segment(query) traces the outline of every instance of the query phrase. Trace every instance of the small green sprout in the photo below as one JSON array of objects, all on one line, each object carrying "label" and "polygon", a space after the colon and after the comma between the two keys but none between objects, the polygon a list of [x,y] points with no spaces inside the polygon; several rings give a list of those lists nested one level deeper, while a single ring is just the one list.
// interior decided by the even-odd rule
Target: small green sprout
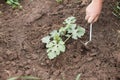
[{"label": "small green sprout", "polygon": [[19,0],[7,0],[7,2],[5,2],[13,7],[11,8],[18,8],[16,7],[21,8],[22,8],[22,7],[19,2]]},{"label": "small green sprout", "polygon": [[64,0],[55,0],[58,2],[56,3],[60,3]]},{"label": "small green sprout", "polygon": [[[67,41],[71,38],[76,39],[81,38],[85,33],[85,29],[79,26],[78,27],[76,23],[75,25],[76,19],[76,18],[72,16],[73,17],[69,17],[62,23],[66,26],[64,27],[62,27],[58,30],[53,30],[48,36],[44,37],[41,39],[43,43],[46,43],[47,53],[49,54],[47,54],[49,59],[53,59],[59,55],[60,55],[61,52],[65,52],[66,47],[65,46],[66,41]],[[65,37],[67,39],[64,40],[61,38]]]},{"label": "small green sprout", "polygon": [[120,18],[120,1],[116,3],[114,7],[113,5],[113,13],[116,17]]},{"label": "small green sprout", "polygon": [[27,80],[40,80],[40,78],[29,76],[16,76],[18,77],[13,77],[6,80],[16,80],[21,79],[24,80],[22,79]]},{"label": "small green sprout", "polygon": [[80,80],[81,74],[78,74],[75,80]]}]

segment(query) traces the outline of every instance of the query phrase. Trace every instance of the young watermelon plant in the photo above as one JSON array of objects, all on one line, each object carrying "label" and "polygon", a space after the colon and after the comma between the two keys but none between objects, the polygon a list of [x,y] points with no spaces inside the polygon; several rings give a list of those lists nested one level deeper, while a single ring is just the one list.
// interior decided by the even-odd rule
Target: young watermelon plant
[{"label": "young watermelon plant", "polygon": [[[82,37],[85,33],[85,29],[81,27],[76,24],[75,25],[76,19],[76,18],[72,16],[70,17],[69,17],[62,23],[66,26],[64,27],[62,27],[58,30],[53,30],[49,35],[44,37],[41,39],[43,43],[47,44],[46,45],[48,58],[51,59],[53,59],[59,55],[61,54],[59,53],[65,52],[66,47],[65,46],[66,41],[67,41],[71,38],[76,40],[77,39]],[[63,40],[63,36],[65,39],[66,40]]]}]

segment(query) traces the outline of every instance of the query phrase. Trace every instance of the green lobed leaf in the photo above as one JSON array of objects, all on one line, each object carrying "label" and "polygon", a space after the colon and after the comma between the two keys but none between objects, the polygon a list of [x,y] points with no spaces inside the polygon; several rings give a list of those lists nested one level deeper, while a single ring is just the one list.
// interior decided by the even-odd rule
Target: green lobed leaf
[{"label": "green lobed leaf", "polygon": [[57,50],[54,51],[56,55],[60,55],[60,51],[58,47],[58,45],[57,45],[53,48]]},{"label": "green lobed leaf", "polygon": [[50,34],[51,37],[53,37],[57,34],[58,36],[59,34],[57,30],[53,30]]},{"label": "green lobed leaf", "polygon": [[41,39],[43,43],[49,43],[50,41],[50,36],[45,36],[47,37],[44,37]]},{"label": "green lobed leaf", "polygon": [[72,38],[75,39],[81,38],[81,35],[82,37],[85,33],[85,29],[79,26],[75,29],[75,25],[74,28],[73,26],[69,32],[70,33],[71,32],[72,34]]},{"label": "green lobed leaf", "polygon": [[66,31],[67,30],[63,27],[62,26],[59,30],[60,35],[63,35],[61,36],[65,35]]},{"label": "green lobed leaf", "polygon": [[58,48],[61,52],[65,52],[65,45],[60,44],[59,46],[58,44]]},{"label": "green lobed leaf", "polygon": [[58,55],[54,54],[56,53],[50,52],[47,54],[49,59],[53,59]]},{"label": "green lobed leaf", "polygon": [[78,26],[77,30],[78,30],[77,34],[78,32],[78,37],[81,38],[85,33],[85,29],[79,26]]},{"label": "green lobed leaf", "polygon": [[46,47],[49,48],[54,47],[52,46],[56,45],[57,42],[56,41],[52,41],[48,43],[47,43]]},{"label": "green lobed leaf", "polygon": [[67,28],[68,33],[72,33],[75,29],[77,25],[75,24],[70,24],[68,30]]},{"label": "green lobed leaf", "polygon": [[74,39],[78,39],[78,35],[77,30],[73,30],[72,35],[73,40]]},{"label": "green lobed leaf", "polygon": [[65,24],[72,24],[76,22],[76,18],[72,16],[70,17],[69,17],[62,23]]},{"label": "green lobed leaf", "polygon": [[48,57],[49,59],[53,59],[57,56],[61,54],[60,53],[65,51],[65,46],[63,41],[61,41],[58,43],[55,41],[53,41],[48,44],[52,44],[52,48],[51,46],[48,46],[47,53],[48,53]]}]

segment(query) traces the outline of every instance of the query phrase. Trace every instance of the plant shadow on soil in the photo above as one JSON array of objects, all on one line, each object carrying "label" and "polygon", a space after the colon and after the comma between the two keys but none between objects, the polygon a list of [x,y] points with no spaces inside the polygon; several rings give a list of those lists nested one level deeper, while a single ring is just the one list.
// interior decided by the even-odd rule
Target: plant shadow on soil
[{"label": "plant shadow on soil", "polygon": [[[103,10],[100,17],[99,21],[94,24],[93,27],[93,34],[92,43],[88,44],[89,50],[85,49],[80,42],[81,41],[85,42],[88,40],[89,32],[89,24],[85,21],[84,20],[85,13],[85,9],[88,4],[87,0],[81,0],[77,2],[77,0],[64,0],[64,2],[60,4],[56,3],[55,0],[34,0],[31,2],[26,0],[20,2],[24,9],[20,10],[16,9],[14,10],[4,4],[0,3],[0,11],[2,12],[0,15],[0,80],[6,80],[7,78],[15,76],[28,75],[39,77],[43,80],[74,80],[77,74],[82,73],[81,78],[81,80],[120,80],[120,24],[120,20],[113,16],[111,6],[107,4],[111,4],[115,1],[113,0],[105,1],[104,3]],[[77,19],[77,23],[85,28],[86,28],[86,32],[85,36],[81,39],[77,40],[71,40],[67,42],[67,49],[65,53],[63,53],[55,59],[50,61],[47,57],[46,52],[44,45],[41,41],[41,38],[45,36],[50,32],[55,29],[59,29],[62,25],[62,23],[68,16],[75,16]]]}]

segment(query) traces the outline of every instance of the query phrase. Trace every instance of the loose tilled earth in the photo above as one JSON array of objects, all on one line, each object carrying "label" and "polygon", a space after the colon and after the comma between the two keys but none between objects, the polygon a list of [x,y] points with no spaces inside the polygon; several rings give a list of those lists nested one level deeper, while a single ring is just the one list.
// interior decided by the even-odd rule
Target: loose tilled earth
[{"label": "loose tilled earth", "polygon": [[[112,12],[112,3],[116,0],[105,0],[103,7],[102,13],[100,17],[99,21],[94,24],[93,25],[93,38],[91,43],[89,44],[87,50],[81,43],[81,41],[85,42],[88,41],[89,35],[89,24],[84,20],[85,14],[85,9],[89,2],[88,0],[64,0],[64,2],[60,4],[56,3],[56,1],[54,0],[35,0],[31,1],[27,0],[21,0],[21,4],[24,8],[21,10],[17,9],[13,9],[9,6],[2,0],[0,2],[0,12],[1,10],[0,17],[0,80],[5,80],[11,77],[18,76],[22,76],[29,75],[33,76],[38,77],[42,80],[75,80],[75,78],[79,73],[83,74],[81,76],[81,80],[120,80],[120,20],[113,15]],[[85,36],[78,40],[70,40],[66,43],[67,47],[67,49],[65,53],[63,53],[59,56],[53,60],[49,60],[46,54],[46,52],[45,45],[41,42],[41,38],[45,36],[50,32],[55,29],[59,29],[62,25],[62,23],[66,18],[71,16],[75,16],[77,19],[77,24],[81,25],[82,27],[86,28],[86,32]]]}]

